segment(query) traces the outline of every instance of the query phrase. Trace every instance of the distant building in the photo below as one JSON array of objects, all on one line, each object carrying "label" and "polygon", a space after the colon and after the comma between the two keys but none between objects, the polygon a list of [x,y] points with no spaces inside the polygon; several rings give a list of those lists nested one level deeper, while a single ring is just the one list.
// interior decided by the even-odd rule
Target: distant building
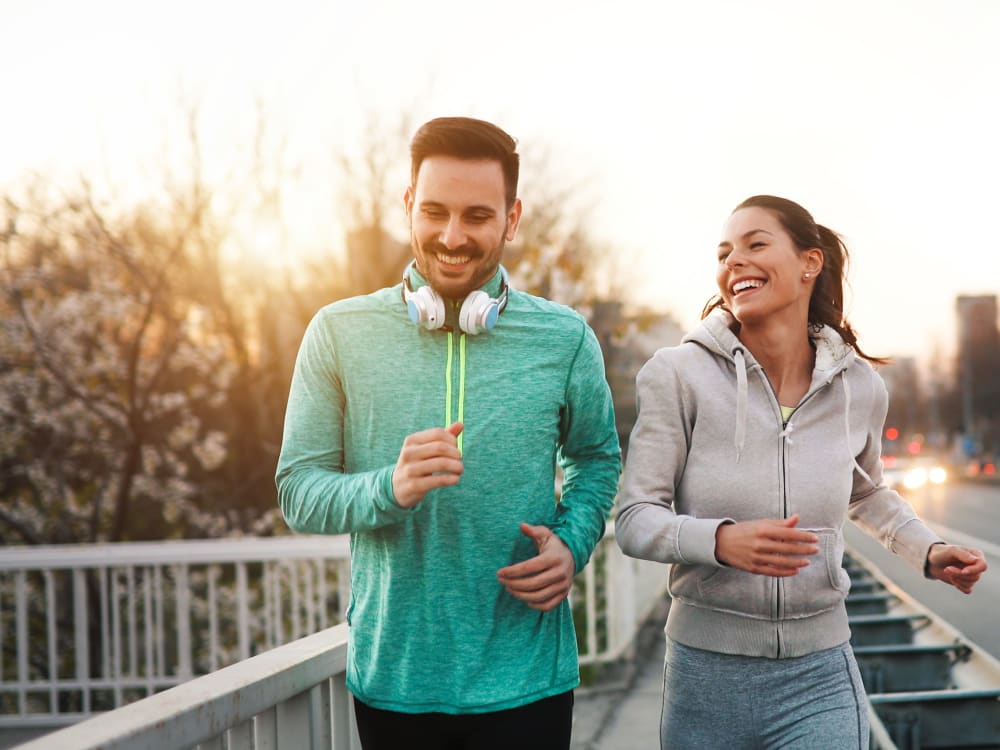
[{"label": "distant building", "polygon": [[957,297],[958,331],[957,379],[961,400],[963,430],[969,438],[984,444],[980,449],[997,449],[996,442],[1000,434],[1000,331],[997,324],[997,295],[964,295]]},{"label": "distant building", "polygon": [[878,371],[886,385],[889,395],[889,405],[885,425],[887,431],[894,430],[895,439],[885,435],[883,439],[883,453],[890,455],[902,452],[907,443],[926,429],[926,410],[916,361],[913,357],[899,356],[893,358],[892,364],[880,366]]}]

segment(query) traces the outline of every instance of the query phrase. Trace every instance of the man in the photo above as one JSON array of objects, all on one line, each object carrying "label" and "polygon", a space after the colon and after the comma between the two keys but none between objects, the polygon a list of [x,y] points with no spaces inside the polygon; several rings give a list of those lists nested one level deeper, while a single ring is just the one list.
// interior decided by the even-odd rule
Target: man
[{"label": "man", "polygon": [[[414,257],[400,285],[328,305],[316,315],[305,334],[295,366],[277,475],[279,502],[288,526],[300,532],[352,534],[351,638],[347,674],[364,748],[569,748],[574,690],[579,681],[575,636],[567,594],[602,534],[617,488],[621,464],[611,399],[596,338],[581,316],[565,307],[508,287],[501,261],[505,243],[514,239],[523,208],[517,194],[519,160],[514,139],[493,124],[468,118],[439,118],[422,125],[411,142],[411,181],[404,198]],[[554,491],[557,461],[565,474],[558,503]]]}]

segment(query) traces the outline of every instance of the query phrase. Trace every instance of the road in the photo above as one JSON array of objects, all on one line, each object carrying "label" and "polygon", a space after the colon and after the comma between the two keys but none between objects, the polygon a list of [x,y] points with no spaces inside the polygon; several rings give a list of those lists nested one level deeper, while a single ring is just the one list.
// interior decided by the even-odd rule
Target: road
[{"label": "road", "polygon": [[933,612],[946,620],[966,636],[996,657],[1000,659],[1000,486],[957,482],[906,492],[906,497],[919,515],[947,541],[981,548],[985,553],[990,567],[971,595],[965,595],[939,582],[927,580],[849,522],[845,527],[845,535],[849,544],[878,567],[895,583]]}]

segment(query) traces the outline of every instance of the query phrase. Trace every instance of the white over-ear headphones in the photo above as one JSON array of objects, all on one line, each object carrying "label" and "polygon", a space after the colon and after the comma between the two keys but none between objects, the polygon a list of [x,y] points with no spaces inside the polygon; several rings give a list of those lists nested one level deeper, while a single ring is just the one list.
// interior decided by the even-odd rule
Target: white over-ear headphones
[{"label": "white over-ear headphones", "polygon": [[[497,298],[493,298],[481,290],[472,291],[464,300],[459,312],[458,324],[460,329],[467,334],[476,335],[492,329],[508,303],[508,282],[506,270],[501,266],[501,283],[500,292]],[[413,291],[409,279],[410,270],[415,266],[415,259],[407,265],[403,275],[402,293],[411,321],[429,330],[434,330],[444,326],[445,318],[445,300],[428,284]]]}]

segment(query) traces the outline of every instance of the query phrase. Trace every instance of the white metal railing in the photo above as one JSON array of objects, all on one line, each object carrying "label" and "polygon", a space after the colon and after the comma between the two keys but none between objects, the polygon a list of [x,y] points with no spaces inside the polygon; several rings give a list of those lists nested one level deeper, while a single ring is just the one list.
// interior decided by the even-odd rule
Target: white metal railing
[{"label": "white metal railing", "polygon": [[341,619],[349,591],[349,547],[347,538],[336,535],[109,544],[13,547],[0,550],[0,726],[56,726],[78,721],[92,713],[115,708],[335,624]]},{"label": "white metal railing", "polygon": [[351,750],[358,747],[349,694],[344,679],[347,649],[347,624],[340,624],[137,702],[52,733],[19,746],[17,750],[131,750],[195,748],[201,750],[269,749],[274,750]]},{"label": "white metal railing", "polygon": [[[239,675],[253,694],[274,692],[267,661],[249,657],[252,643],[260,651],[327,627],[328,612],[341,614],[348,599],[347,537],[294,537],[109,545],[85,549],[43,548],[0,551],[0,576],[13,580],[13,594],[0,599],[0,645],[10,630],[16,637],[16,669],[7,671],[0,664],[0,726],[45,727],[77,722],[102,708],[114,708],[143,697],[149,723],[161,722],[162,694],[184,701],[192,690],[206,700],[217,700],[205,691],[221,683],[191,676],[230,674],[233,667],[215,671],[220,666],[238,661]],[[666,589],[666,566],[625,558],[616,545],[612,523],[589,564],[577,577],[571,599],[580,640],[580,664],[597,664],[620,659],[633,644],[636,632]],[[53,612],[58,610],[57,576],[68,574],[73,617],[62,634]],[[236,727],[222,748],[269,747],[238,742],[251,730]],[[211,735],[184,745],[167,739],[155,747],[189,747],[231,727],[227,724]],[[48,658],[57,667],[29,665],[29,654]],[[44,606],[31,611],[28,590],[34,588]],[[279,690],[265,699],[272,708],[287,700]],[[77,690],[79,706],[69,705],[59,696]],[[110,691],[102,707],[87,696]],[[103,716],[114,725],[121,713],[117,710]],[[333,689],[316,683],[320,699]],[[29,634],[39,637],[45,636],[32,650]],[[134,714],[129,713],[128,732],[133,732]],[[321,678],[336,681],[343,678],[332,673]],[[175,584],[165,586],[168,571]]]},{"label": "white metal railing", "polygon": [[607,525],[605,534],[595,550],[591,561],[577,577],[571,595],[575,622],[581,643],[579,659],[581,665],[609,663],[622,658],[634,644],[636,634],[655,606],[667,594],[667,565],[628,557],[622,554],[616,543],[613,520]]}]

